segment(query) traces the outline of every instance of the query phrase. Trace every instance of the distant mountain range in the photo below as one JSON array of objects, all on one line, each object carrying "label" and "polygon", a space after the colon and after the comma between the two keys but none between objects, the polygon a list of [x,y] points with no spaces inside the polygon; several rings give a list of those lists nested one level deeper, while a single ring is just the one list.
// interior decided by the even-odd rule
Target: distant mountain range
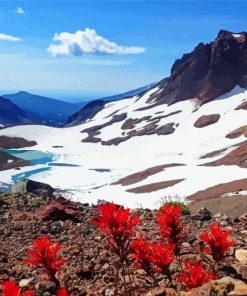
[{"label": "distant mountain range", "polygon": [[0,124],[4,126],[7,125],[12,125],[21,124],[32,123],[32,121],[29,117],[26,112],[13,103],[8,99],[6,99],[2,97],[0,97]]},{"label": "distant mountain range", "polygon": [[31,121],[35,123],[39,123],[51,126],[62,126],[66,123],[67,119],[70,115],[78,110],[78,106],[74,104],[67,102],[42,96],[32,94],[24,91],[19,92],[14,94],[7,94],[2,96],[10,100],[19,107],[26,112],[27,116],[29,117]]},{"label": "distant mountain range", "polygon": [[[89,107],[96,104],[97,106],[99,100],[76,103],[72,103],[39,95],[32,94],[24,91],[22,91],[12,94],[6,94],[2,95],[2,99],[7,99],[10,104],[12,101],[12,109],[9,106],[9,110],[16,110],[17,111],[5,112],[6,113],[14,113],[12,114],[5,114],[5,119],[0,117],[0,124],[15,125],[15,124],[32,123],[58,127],[62,127],[73,119],[78,114],[78,110],[83,107],[89,105]],[[124,98],[138,94],[150,88],[154,84],[149,84],[151,85],[146,86],[120,94],[103,98],[99,101],[106,102],[120,100]],[[14,115],[18,113],[19,114],[16,118]]]}]

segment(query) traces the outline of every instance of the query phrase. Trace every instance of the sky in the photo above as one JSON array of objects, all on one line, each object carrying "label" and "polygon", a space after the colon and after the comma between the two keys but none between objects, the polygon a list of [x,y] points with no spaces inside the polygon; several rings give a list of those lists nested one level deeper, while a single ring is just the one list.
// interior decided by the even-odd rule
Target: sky
[{"label": "sky", "polygon": [[189,52],[200,42],[208,43],[215,38],[219,30],[223,28],[234,32],[247,31],[247,20],[246,15],[247,1],[187,1],[183,0],[143,1],[102,1],[58,0],[54,1],[42,0],[26,1],[28,0],[10,1],[0,0],[0,89],[2,93],[24,90],[46,95],[69,99],[82,98],[91,98],[120,93],[158,81],[169,75],[172,64],[185,53]]}]

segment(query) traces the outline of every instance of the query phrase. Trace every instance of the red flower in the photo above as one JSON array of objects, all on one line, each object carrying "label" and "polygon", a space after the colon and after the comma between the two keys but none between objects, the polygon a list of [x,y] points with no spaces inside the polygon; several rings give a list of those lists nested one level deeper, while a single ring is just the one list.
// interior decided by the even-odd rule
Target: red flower
[{"label": "red flower", "polygon": [[150,261],[155,265],[153,268],[154,271],[157,272],[165,274],[168,274],[169,272],[169,267],[170,265],[173,261],[175,257],[174,254],[174,245],[169,244],[165,246],[161,243],[155,243],[157,244],[152,244],[152,254],[150,257]]},{"label": "red flower", "polygon": [[60,270],[64,262],[64,260],[60,258],[58,253],[59,253],[61,246],[59,243],[54,242],[50,241],[48,235],[46,235],[38,239],[33,240],[33,248],[27,251],[30,257],[25,259],[26,262],[32,265],[40,265],[45,268],[47,272],[50,276],[55,275],[56,271]]},{"label": "red flower", "polygon": [[68,294],[66,288],[60,288],[62,289],[58,289],[57,294],[57,296],[68,296]]},{"label": "red flower", "polygon": [[17,285],[11,280],[2,283],[2,290],[3,296],[34,296],[35,294],[35,292],[33,291],[28,291],[23,294],[21,294],[21,288]]},{"label": "red flower", "polygon": [[131,246],[132,252],[132,258],[137,261],[136,267],[138,268],[142,268],[143,269],[149,274],[151,273],[151,256],[153,252],[152,245],[146,241],[140,236],[134,241],[133,242]]},{"label": "red flower", "polygon": [[162,236],[165,241],[169,243],[171,243],[175,245],[175,253],[178,253],[179,249],[179,242],[182,236],[183,224],[181,220],[181,213],[182,209],[181,206],[177,205],[166,204],[162,207],[161,207],[157,217],[158,217],[158,223],[160,227]]},{"label": "red flower", "polygon": [[185,265],[185,270],[183,270],[181,276],[177,276],[177,280],[186,286],[187,290],[190,290],[194,288],[199,287],[211,280],[216,279],[215,275],[211,272],[207,272],[204,268],[202,263],[193,263],[188,261],[184,263]]},{"label": "red flower", "polygon": [[205,231],[200,235],[200,239],[206,243],[207,245],[205,249],[205,253],[206,252],[212,256],[214,260],[218,261],[222,259],[228,251],[229,247],[234,246],[236,242],[234,240],[230,240],[229,238],[230,234],[230,230],[228,230],[224,231],[220,225],[214,224],[209,226],[209,231]]},{"label": "red flower", "polygon": [[133,235],[133,228],[139,221],[139,216],[132,216],[130,213],[130,209],[125,209],[121,206],[117,205],[113,203],[101,204],[98,208],[101,213],[97,215],[93,222],[96,225],[100,227],[102,232],[109,236],[110,240],[109,241],[111,247],[113,251],[119,255],[122,259],[127,256],[130,249],[130,242],[129,238]]}]

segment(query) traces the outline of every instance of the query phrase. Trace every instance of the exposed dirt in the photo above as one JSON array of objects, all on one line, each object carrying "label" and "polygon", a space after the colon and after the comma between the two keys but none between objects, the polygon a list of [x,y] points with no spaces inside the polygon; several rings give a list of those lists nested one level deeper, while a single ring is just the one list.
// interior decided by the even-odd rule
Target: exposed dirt
[{"label": "exposed dirt", "polygon": [[111,184],[114,185],[120,185],[125,186],[137,183],[146,179],[150,176],[161,172],[162,171],[167,168],[178,166],[182,166],[185,164],[179,164],[173,163],[175,164],[166,164],[153,167],[145,169],[145,170],[129,175]]},{"label": "exposed dirt", "polygon": [[149,193],[155,191],[156,191],[167,188],[173,186],[178,183],[179,183],[185,179],[178,179],[176,180],[172,180],[159,182],[147,184],[142,186],[137,187],[126,190],[128,192],[137,193],[135,194],[145,193]]},{"label": "exposed dirt", "polygon": [[247,211],[247,195],[234,195],[232,196],[228,196],[215,198],[211,198],[204,200],[196,201],[189,204],[189,208],[190,208],[192,214],[196,214],[200,208],[205,207],[209,210],[214,214],[221,213],[227,215],[227,216],[238,217],[246,213]]},{"label": "exposed dirt", "polygon": [[245,141],[241,143],[240,143],[238,147],[221,158],[215,161],[204,164],[204,165],[209,166],[231,165],[236,165],[240,167],[247,168],[247,142]]},{"label": "exposed dirt", "polygon": [[237,138],[243,135],[246,137],[247,137],[247,125],[245,125],[237,129],[235,129],[235,130],[231,132],[226,135],[226,138],[233,139]]},{"label": "exposed dirt", "polygon": [[213,198],[217,198],[223,196],[224,194],[231,193],[235,193],[240,191],[247,190],[247,179],[239,179],[241,180],[236,180],[231,182],[225,183],[210,187],[204,190],[199,191],[187,197],[189,201],[190,200],[204,200]]}]

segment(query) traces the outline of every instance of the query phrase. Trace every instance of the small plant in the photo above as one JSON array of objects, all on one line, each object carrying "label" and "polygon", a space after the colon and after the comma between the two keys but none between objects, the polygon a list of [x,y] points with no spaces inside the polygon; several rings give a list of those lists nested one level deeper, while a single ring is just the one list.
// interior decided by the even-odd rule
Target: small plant
[{"label": "small plant", "polygon": [[21,294],[21,287],[15,284],[15,282],[11,280],[9,280],[7,281],[2,283],[2,290],[3,296],[34,296],[35,294],[35,292],[33,291],[26,291],[25,293]]},{"label": "small plant", "polygon": [[181,219],[181,215],[182,209],[179,205],[175,205],[171,204],[168,203],[161,207],[157,216],[158,222],[163,240],[167,244],[172,244],[174,247],[174,252],[178,257],[180,253],[180,249],[182,241],[184,235],[183,230],[183,223]]},{"label": "small plant", "polygon": [[161,198],[159,201],[160,208],[161,207],[165,205],[165,204],[176,205],[181,207],[181,214],[184,215],[190,215],[190,213],[191,213],[188,205],[185,201],[185,199],[180,197],[176,195],[174,196],[170,196]]},{"label": "small plant", "polygon": [[43,236],[43,237],[33,240],[33,244],[32,249],[27,250],[29,257],[25,258],[25,262],[29,263],[30,265],[37,266],[41,266],[45,271],[49,279],[56,283],[58,290],[60,286],[59,282],[56,277],[56,273],[60,270],[65,261],[65,260],[59,257],[59,252],[61,248],[60,244],[56,242],[52,242],[49,238],[48,235]]},{"label": "small plant", "polygon": [[153,272],[151,264],[152,261],[151,258],[153,254],[153,250],[152,246],[148,241],[144,240],[142,236],[140,236],[135,240],[134,240],[131,246],[132,253],[131,255],[133,260],[137,261],[136,262],[133,266],[137,268],[141,268],[141,269],[145,270],[148,275],[151,275]]},{"label": "small plant", "polygon": [[212,272],[208,272],[204,267],[202,263],[194,263],[189,261],[185,261],[187,262],[184,262],[184,268],[179,276],[176,277],[177,280],[184,285],[187,290],[190,290],[194,288],[199,287],[213,279],[216,279],[216,277]]},{"label": "small plant", "polygon": [[226,230],[224,231],[220,225],[216,224],[209,225],[209,229],[201,233],[200,238],[201,240],[205,242],[206,246],[203,250],[208,254],[212,255],[213,259],[217,262],[221,261],[227,253],[230,247],[235,245],[236,241],[230,239],[230,230]]},{"label": "small plant", "polygon": [[125,209],[121,206],[111,203],[107,204],[103,204],[98,206],[98,210],[101,212],[92,220],[94,224],[100,227],[101,231],[108,236],[108,241],[111,251],[115,253],[119,257],[122,267],[123,271],[123,275],[125,287],[125,293],[127,293],[126,290],[125,275],[126,277],[126,266],[130,279],[129,266],[129,258],[131,247],[131,239],[134,234],[133,229],[135,225],[139,223],[139,216],[135,216],[130,214],[130,209]]},{"label": "small plant", "polygon": [[[58,242],[52,242],[47,235],[43,236],[43,237],[33,240],[33,244],[32,248],[27,250],[29,257],[24,259],[28,264],[35,266],[41,266],[45,271],[49,279],[53,281],[56,285],[56,296],[68,296],[66,288],[61,288],[58,280],[56,277],[56,272],[60,270],[65,261],[64,259],[60,258],[59,253],[61,246]],[[35,296],[35,291],[28,291],[21,295],[21,287],[15,284],[13,280],[9,280],[2,283],[3,296]]]}]

